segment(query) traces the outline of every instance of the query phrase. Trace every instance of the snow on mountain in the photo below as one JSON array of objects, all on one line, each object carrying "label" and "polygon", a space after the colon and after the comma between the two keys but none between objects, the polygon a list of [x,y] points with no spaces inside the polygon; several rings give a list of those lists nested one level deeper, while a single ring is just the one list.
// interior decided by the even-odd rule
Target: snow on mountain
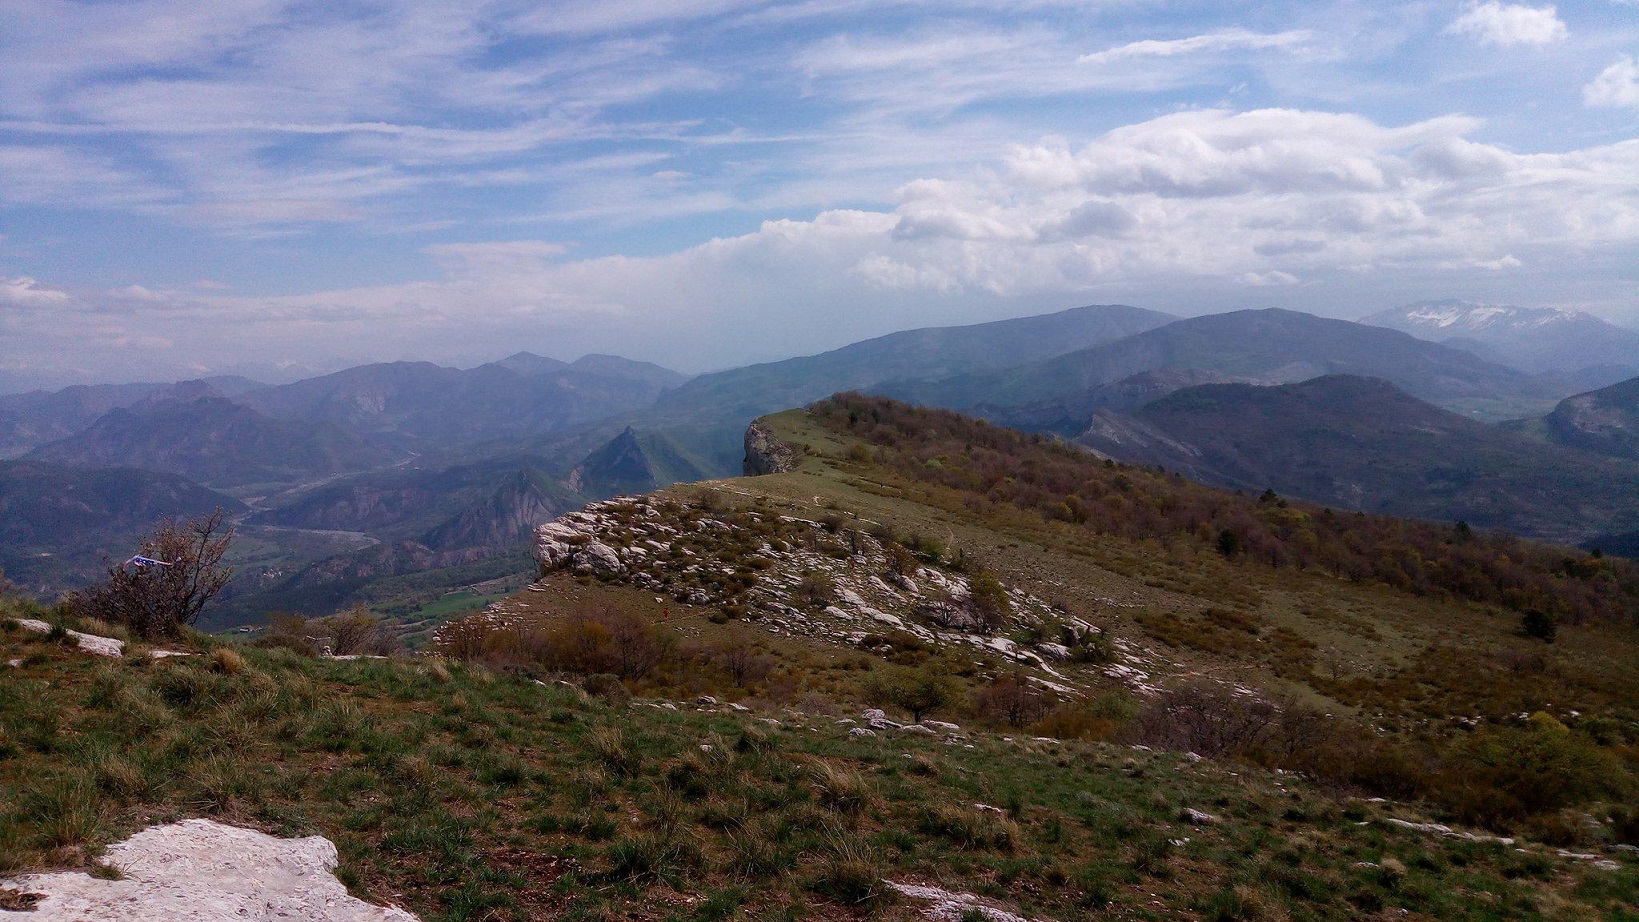
[{"label": "snow on mountain", "polygon": [[1394,329],[1422,338],[1465,349],[1487,359],[1533,373],[1559,376],[1576,389],[1590,389],[1639,375],[1639,332],[1617,326],[1586,312],[1539,307],[1486,304],[1452,299],[1420,302],[1382,311],[1363,318],[1360,323]]}]

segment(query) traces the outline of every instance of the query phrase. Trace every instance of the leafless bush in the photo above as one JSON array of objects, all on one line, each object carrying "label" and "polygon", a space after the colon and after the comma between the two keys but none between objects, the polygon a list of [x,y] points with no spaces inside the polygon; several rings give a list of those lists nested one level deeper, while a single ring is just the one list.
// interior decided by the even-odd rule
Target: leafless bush
[{"label": "leafless bush", "polygon": [[1271,734],[1279,716],[1279,709],[1268,700],[1251,695],[1239,695],[1224,687],[1206,683],[1192,683],[1166,692],[1156,698],[1138,716],[1135,729],[1139,742],[1152,747],[1191,752],[1210,757],[1243,756],[1256,752]]},{"label": "leafless bush", "polygon": [[1016,729],[1041,719],[1047,712],[1051,703],[1043,689],[1031,683],[1021,673],[1012,673],[1000,677],[975,695],[975,706],[978,711],[991,719],[1005,722]]},{"label": "leafless bush", "polygon": [[232,577],[233,569],[221,563],[234,535],[220,508],[211,513],[188,521],[164,521],[152,535],[142,541],[140,554],[118,564],[109,563],[105,581],[72,594],[67,602],[73,615],[124,625],[143,640],[176,636],[183,627],[194,623],[203,609],[219,594]]}]

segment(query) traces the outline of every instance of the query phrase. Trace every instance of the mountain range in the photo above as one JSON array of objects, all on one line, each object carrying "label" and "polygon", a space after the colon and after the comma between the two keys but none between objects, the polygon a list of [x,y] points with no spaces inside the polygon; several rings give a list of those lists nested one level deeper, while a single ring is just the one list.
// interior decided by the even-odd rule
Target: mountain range
[{"label": "mountain range", "polygon": [[1420,302],[1362,317],[1361,323],[1394,329],[1425,339],[1463,349],[1488,360],[1534,374],[1549,375],[1576,389],[1594,389],[1639,375],[1639,332],[1620,327],[1586,312],[1487,304],[1452,299]]},{"label": "mountain range", "polygon": [[27,457],[83,468],[123,465],[177,474],[214,487],[232,487],[320,478],[379,467],[398,459],[395,454],[334,423],[275,419],[230,399],[204,383],[167,390],[126,407],[111,409],[84,430],[32,450]]},{"label": "mountain range", "polygon": [[1203,483],[1260,492],[1266,489],[1345,509],[1448,521],[1573,544],[1639,518],[1639,464],[1540,441],[1490,426],[1420,401],[1383,380],[1337,375],[1284,385],[1210,384],[1182,389],[1143,406],[1130,416],[1103,408],[1075,442],[1124,461],[1162,465]]},{"label": "mountain range", "polygon": [[[0,397],[0,446],[54,469],[140,467],[226,490],[250,506],[237,514],[256,540],[264,590],[301,576],[303,598],[342,599],[320,590],[330,576],[349,587],[434,566],[462,566],[503,553],[528,526],[588,500],[739,472],[744,426],[757,416],[852,388],[975,413],[1001,425],[1056,434],[1117,458],[1159,464],[1211,483],[1304,496],[1331,504],[1469,521],[1564,540],[1631,530],[1627,504],[1608,485],[1628,483],[1632,426],[1610,422],[1633,408],[1622,392],[1577,395],[1565,366],[1545,375],[1477,355],[1471,343],[1537,315],[1460,310],[1414,305],[1401,310],[1417,334],[1283,310],[1253,310],[1185,319],[1125,305],[1095,305],[1035,317],[895,333],[824,353],[696,377],[615,356],[590,355],[570,363],[526,352],[466,370],[413,361],[368,365],[274,387],[230,377],[173,385],[104,386]],[[77,523],[65,517],[59,545],[84,548]],[[1584,323],[1539,323],[1541,337]],[[1453,327],[1466,334],[1439,344],[1426,338]],[[1498,429],[1483,423],[1513,416],[1527,419]],[[47,593],[67,586],[45,579],[32,587]]]},{"label": "mountain range", "polygon": [[1350,374],[1383,378],[1423,400],[1454,407],[1474,407],[1497,402],[1550,401],[1560,396],[1550,384],[1516,370],[1488,362],[1465,351],[1420,340],[1403,333],[1278,308],[1210,315],[1180,321],[1130,337],[1004,370],[961,375],[936,381],[889,383],[883,390],[890,396],[943,407],[990,410],[1061,400],[1144,373],[1164,370],[1206,373],[1249,383],[1280,384],[1332,374]]}]

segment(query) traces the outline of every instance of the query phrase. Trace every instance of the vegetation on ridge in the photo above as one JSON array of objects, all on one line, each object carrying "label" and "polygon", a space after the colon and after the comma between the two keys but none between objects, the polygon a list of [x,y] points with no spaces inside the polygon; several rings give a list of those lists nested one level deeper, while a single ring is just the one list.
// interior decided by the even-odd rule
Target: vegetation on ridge
[{"label": "vegetation on ridge", "polygon": [[1468,528],[1382,516],[1339,512],[1313,504],[1284,500],[1271,492],[1255,497],[1200,486],[1163,471],[1108,462],[1045,437],[1028,435],[942,410],[913,407],[887,399],[848,394],[815,404],[809,411],[828,427],[874,446],[870,461],[910,480],[958,490],[977,510],[1004,504],[1074,524],[1096,533],[1155,545],[1169,554],[1191,556],[1207,550],[1266,566],[1317,570],[1354,581],[1371,580],[1400,590],[1501,606],[1523,614],[1533,610],[1574,623],[1593,621],[1639,623],[1639,564]]}]

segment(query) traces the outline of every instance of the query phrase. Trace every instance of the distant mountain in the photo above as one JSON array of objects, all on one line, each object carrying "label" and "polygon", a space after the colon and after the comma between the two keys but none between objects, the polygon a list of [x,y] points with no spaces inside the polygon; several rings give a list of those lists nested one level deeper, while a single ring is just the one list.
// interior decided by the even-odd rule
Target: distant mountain
[{"label": "distant mountain", "polygon": [[456,443],[525,436],[563,430],[650,404],[664,390],[687,380],[681,375],[653,365],[607,356],[590,356],[569,364],[525,352],[466,371],[423,362],[402,362],[367,365],[246,395],[242,401],[274,417],[336,423],[366,434],[393,435],[404,445],[440,447]]},{"label": "distant mountain", "polygon": [[151,383],[111,385],[79,385],[52,392],[38,391],[0,396],[0,457],[17,456],[28,450],[81,432],[110,410],[131,406],[179,388],[204,385],[223,395],[231,397],[267,386],[246,378],[231,376],[220,376],[174,385]]},{"label": "distant mountain", "polygon": [[33,391],[25,393],[0,396],[0,457],[17,455],[35,447],[67,437],[83,430],[112,409],[129,406],[163,389],[165,384],[143,384],[73,386],[55,392]]},{"label": "distant mountain", "polygon": [[688,381],[688,377],[670,369],[651,363],[635,361],[619,356],[593,353],[584,355],[567,366],[572,372],[611,379],[638,382],[660,390],[678,387]]},{"label": "distant mountain", "polygon": [[1325,376],[1301,383],[1263,387],[1241,384],[1207,385],[1183,389],[1143,407],[1124,422],[1106,410],[1076,441],[1110,456],[1141,463],[1156,463],[1212,484],[1262,492],[1265,488],[1342,508],[1440,520],[1464,520],[1476,527],[1501,528],[1523,535],[1570,543],[1639,525],[1639,464],[1603,458],[1515,435],[1421,402],[1384,381],[1348,376]]},{"label": "distant mountain", "polygon": [[524,469],[518,471],[498,488],[486,501],[474,505],[434,528],[421,538],[421,544],[436,552],[446,552],[480,548],[499,552],[522,546],[533,528],[583,504],[587,498],[560,484],[539,470]]},{"label": "distant mountain", "polygon": [[886,381],[942,377],[969,372],[1006,368],[1159,327],[1177,319],[1169,314],[1123,305],[1096,305],[1043,315],[961,326],[926,328],[894,333],[819,354],[702,375],[662,395],[652,407],[622,418],[641,431],[661,432],[702,461],[712,475],[728,476],[739,472],[744,429],[751,420],[763,414],[805,404],[843,390],[873,391]]},{"label": "distant mountain", "polygon": [[1164,369],[1143,372],[1110,384],[1100,385],[1043,401],[1014,407],[975,407],[975,415],[1009,427],[1033,431],[1049,431],[1068,436],[1083,431],[1094,414],[1102,410],[1129,413],[1151,402],[1183,388],[1212,383],[1231,383],[1230,377],[1212,372],[1193,370]]},{"label": "distant mountain", "polygon": [[162,519],[198,516],[219,507],[229,514],[239,514],[246,508],[237,500],[176,475],[126,468],[80,469],[39,461],[0,461],[0,568],[27,591],[49,594],[81,584],[97,574],[103,554],[123,560],[134,548],[134,542]]},{"label": "distant mountain", "polygon": [[1639,459],[1639,378],[1634,378],[1602,389],[1570,397],[1560,403],[1543,421],[1543,428],[1548,438],[1557,443],[1615,457]]},{"label": "distant mountain", "polygon": [[699,464],[688,457],[684,451],[665,437],[651,434],[640,435],[628,426],[622,433],[592,452],[573,469],[565,482],[569,487],[594,496],[602,497],[645,493],[669,484],[708,478]]},{"label": "distant mountain", "polygon": [[663,396],[654,409],[661,414],[708,415],[714,419],[732,418],[737,434],[757,415],[804,404],[839,391],[869,389],[882,382],[915,378],[941,378],[958,374],[1012,367],[1163,326],[1177,319],[1169,314],[1121,305],[1102,305],[1077,308],[1052,314],[963,326],[928,328],[894,333],[820,354],[703,375]]},{"label": "distant mountain", "polygon": [[1167,369],[1200,372],[1268,384],[1299,381],[1330,374],[1353,374],[1384,378],[1417,397],[1442,405],[1500,401],[1548,401],[1563,396],[1548,385],[1521,372],[1484,361],[1467,352],[1420,340],[1403,333],[1283,309],[1242,311],[1191,318],[1111,342],[1015,368],[932,381],[891,383],[881,388],[888,396],[965,411],[979,406],[1012,407],[1057,400],[1145,372]]},{"label": "distant mountain", "polygon": [[1557,374],[1575,381],[1598,380],[1600,385],[1639,375],[1639,332],[1615,325],[1586,312],[1486,304],[1457,300],[1422,301],[1372,314],[1359,322],[1399,330],[1426,340],[1441,342],[1476,353],[1483,358],[1536,374]]},{"label": "distant mountain", "polygon": [[274,419],[228,399],[202,383],[170,389],[125,408],[115,408],[81,432],[33,450],[28,458],[81,467],[127,466],[176,474],[218,487],[300,480],[368,469],[390,463],[396,456],[334,425],[322,422],[295,422]]}]

